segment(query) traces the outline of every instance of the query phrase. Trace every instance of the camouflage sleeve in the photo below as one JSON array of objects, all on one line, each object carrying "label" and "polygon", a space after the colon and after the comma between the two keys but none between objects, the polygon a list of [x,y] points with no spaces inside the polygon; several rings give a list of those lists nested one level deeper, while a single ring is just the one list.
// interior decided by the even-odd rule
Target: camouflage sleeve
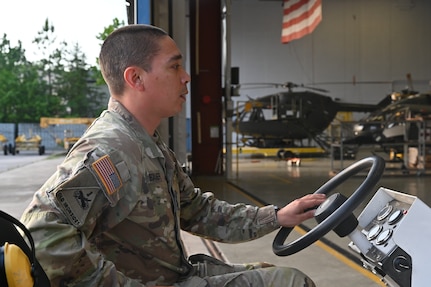
[{"label": "camouflage sleeve", "polygon": [[212,192],[208,192],[202,193],[200,189],[194,187],[190,178],[183,173],[180,187],[182,188],[181,197],[181,220],[182,229],[197,235],[206,237],[216,241],[230,243],[235,243],[247,241],[255,239],[265,235],[279,228],[280,227],[277,221],[274,206],[259,207],[243,204],[232,204],[215,198]]},{"label": "camouflage sleeve", "polygon": [[274,206],[258,207],[241,203],[237,204],[232,204],[215,198],[214,194],[210,192],[203,193],[200,189],[195,187],[189,176],[181,169],[181,165],[177,163],[177,174],[180,192],[181,216],[181,228],[196,235],[205,237],[216,241],[230,243],[237,243],[252,240],[263,236],[279,228],[280,226],[277,221]]},{"label": "camouflage sleeve", "polygon": [[[97,219],[103,209],[111,205],[113,201],[118,200],[119,191],[113,192],[108,196],[107,187],[97,181],[95,164],[105,161],[105,165],[111,164],[107,157],[102,156],[92,161],[87,158],[87,163],[82,165],[76,173],[65,180],[63,175],[68,173],[68,168],[64,164],[45,184],[36,194],[29,206],[20,219],[31,232],[35,243],[37,258],[47,274],[53,286],[123,286],[130,287],[145,286],[141,282],[134,280],[117,270],[114,264],[106,259],[88,239],[94,235]],[[124,182],[126,177],[120,173],[117,180]],[[116,170],[121,169],[121,164],[115,162]],[[89,172],[92,165],[93,172]],[[111,189],[114,191],[115,183]],[[95,152],[88,155],[95,155]],[[109,221],[105,218],[104,222]]]},{"label": "camouflage sleeve", "polygon": [[79,230],[69,224],[64,223],[64,219],[61,215],[54,212],[39,212],[37,216],[23,217],[23,221],[29,228],[36,243],[37,257],[51,281],[52,286],[84,286],[123,286],[131,287],[146,286],[139,282],[126,277],[125,275],[117,271],[113,263],[104,260],[103,256],[95,250]]}]

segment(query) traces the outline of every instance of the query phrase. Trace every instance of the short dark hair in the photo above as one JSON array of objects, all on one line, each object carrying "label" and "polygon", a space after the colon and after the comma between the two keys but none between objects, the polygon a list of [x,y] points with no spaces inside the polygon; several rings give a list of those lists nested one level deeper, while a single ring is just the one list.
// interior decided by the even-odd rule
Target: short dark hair
[{"label": "short dark hair", "polygon": [[137,66],[142,68],[147,71],[151,71],[151,66],[152,60],[157,54],[160,49],[159,39],[169,35],[163,30],[154,26],[142,24],[135,24],[121,27],[114,31],[107,37],[102,45],[99,57],[99,63],[102,74],[112,93],[115,94],[121,94],[124,90],[125,85],[123,75],[126,68],[130,66]]}]

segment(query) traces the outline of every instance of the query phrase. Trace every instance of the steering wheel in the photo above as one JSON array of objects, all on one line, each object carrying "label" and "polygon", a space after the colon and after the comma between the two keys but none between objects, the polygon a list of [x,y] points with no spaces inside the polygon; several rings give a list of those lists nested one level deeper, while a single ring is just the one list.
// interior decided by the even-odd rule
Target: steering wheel
[{"label": "steering wheel", "polygon": [[[274,239],[272,248],[274,253],[279,256],[286,256],[294,254],[307,247],[325,235],[330,231],[335,228],[348,217],[353,213],[353,212],[372,190],[383,174],[385,166],[385,162],[380,156],[370,156],[350,165],[324,184],[313,193],[318,194],[327,194],[349,178],[361,171],[371,166],[366,178],[362,183],[348,199],[330,215],[311,230],[293,242],[284,245],[285,240],[293,228],[282,227],[278,232]],[[326,201],[320,205],[322,206],[327,202]]]}]

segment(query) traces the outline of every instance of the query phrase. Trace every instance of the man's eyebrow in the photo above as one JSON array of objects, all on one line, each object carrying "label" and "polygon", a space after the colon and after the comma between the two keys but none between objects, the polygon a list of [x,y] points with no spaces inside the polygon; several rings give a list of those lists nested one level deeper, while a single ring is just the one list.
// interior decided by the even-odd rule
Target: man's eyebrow
[{"label": "man's eyebrow", "polygon": [[178,54],[173,56],[169,59],[169,62],[180,60],[183,58],[182,54]]}]

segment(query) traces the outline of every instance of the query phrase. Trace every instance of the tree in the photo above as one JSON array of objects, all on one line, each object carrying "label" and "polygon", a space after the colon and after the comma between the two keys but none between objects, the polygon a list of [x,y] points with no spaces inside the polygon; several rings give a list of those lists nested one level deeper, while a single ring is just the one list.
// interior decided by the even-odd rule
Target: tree
[{"label": "tree", "polygon": [[58,94],[66,106],[67,114],[63,116],[82,117],[94,117],[100,114],[104,99],[103,94],[94,84],[95,80],[91,70],[86,68],[85,56],[81,51],[77,43],[72,50],[66,51],[66,55],[69,57],[64,70],[58,73],[58,81],[59,83],[57,91]]},{"label": "tree", "polygon": [[26,60],[25,51],[22,47],[19,41],[18,46],[12,47],[6,35],[4,34],[0,44],[0,121],[5,122],[32,122],[41,113],[48,112],[50,105],[46,102],[45,91],[46,87],[44,81],[40,79],[37,66]]},{"label": "tree", "polygon": [[[103,29],[105,30],[95,37],[101,42],[100,46],[102,46],[103,41],[107,38],[108,35],[112,33],[116,29],[125,25],[124,21],[119,21],[119,19],[118,18],[114,18],[112,23]],[[97,86],[98,85],[102,85],[106,84],[101,74],[100,70],[98,66],[94,66],[93,68],[92,66],[92,72],[95,78]],[[95,60],[98,62],[98,59]]]},{"label": "tree", "polygon": [[[54,27],[47,18],[33,43],[37,45],[42,57],[38,60],[33,62],[28,61],[20,41],[16,47],[12,47],[5,33],[0,43],[0,122],[39,122],[40,117],[52,116],[65,117],[96,117],[106,105],[106,85],[96,64],[92,66],[86,63],[86,57],[77,43],[71,46],[65,42],[57,43]],[[115,18],[112,24],[105,28],[96,38],[102,41],[113,31],[125,23]]]},{"label": "tree", "polygon": [[96,80],[93,74],[94,68],[89,66],[86,62],[86,57],[77,43],[70,47],[66,42],[61,42],[59,46],[56,46],[56,38],[54,34],[54,28],[47,19],[42,29],[38,34],[34,42],[38,44],[39,48],[44,56],[39,63],[40,69],[44,78],[47,80],[49,88],[49,97],[56,98],[61,102],[61,107],[58,109],[56,114],[49,114],[49,116],[68,117],[93,117],[99,114],[102,108],[102,101],[105,99],[103,93],[95,87],[94,83]]}]

